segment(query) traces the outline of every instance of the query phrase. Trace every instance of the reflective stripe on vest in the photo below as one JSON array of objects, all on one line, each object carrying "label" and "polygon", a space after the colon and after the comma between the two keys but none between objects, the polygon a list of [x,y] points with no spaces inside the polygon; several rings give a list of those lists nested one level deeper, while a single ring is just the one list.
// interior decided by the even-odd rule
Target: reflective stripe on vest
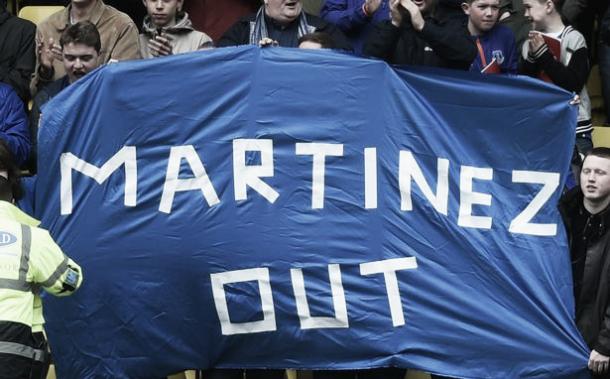
[{"label": "reflective stripe on vest", "polygon": [[44,282],[40,284],[40,286],[45,287],[51,287],[68,269],[68,258],[64,256],[64,259],[50,277]]},{"label": "reflective stripe on vest", "polygon": [[31,246],[31,230],[29,226],[21,224],[22,237],[21,252],[21,258],[19,270],[19,276],[17,280],[11,279],[4,279],[0,278],[0,289],[8,289],[26,292],[31,291],[31,283],[27,283],[27,273],[29,269],[29,261]]},{"label": "reflective stripe on vest", "polygon": [[8,354],[15,355],[23,357],[37,361],[44,362],[46,352],[43,350],[33,348],[29,346],[17,343],[0,341],[0,354]]}]

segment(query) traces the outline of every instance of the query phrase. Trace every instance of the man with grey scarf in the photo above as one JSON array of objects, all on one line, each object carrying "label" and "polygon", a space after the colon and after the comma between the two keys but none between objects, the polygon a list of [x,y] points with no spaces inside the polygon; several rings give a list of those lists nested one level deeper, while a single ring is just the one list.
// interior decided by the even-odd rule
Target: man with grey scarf
[{"label": "man with grey scarf", "polygon": [[244,45],[248,44],[262,46],[269,46],[298,47],[298,39],[304,35],[315,32],[323,32],[329,34],[339,50],[352,50],[347,39],[339,29],[317,17],[303,12],[302,0],[265,0],[258,12],[245,17],[234,24],[221,38],[218,42],[217,47]]}]

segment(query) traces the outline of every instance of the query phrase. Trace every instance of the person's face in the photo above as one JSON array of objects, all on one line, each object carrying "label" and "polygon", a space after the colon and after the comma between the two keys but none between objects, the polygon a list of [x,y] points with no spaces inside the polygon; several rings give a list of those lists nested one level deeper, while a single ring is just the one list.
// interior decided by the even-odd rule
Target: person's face
[{"label": "person's face", "polygon": [[278,22],[283,23],[287,23],[292,21],[299,17],[302,10],[302,4],[301,0],[265,0],[265,11],[268,16]]},{"label": "person's face", "polygon": [[177,12],[181,10],[182,4],[182,0],[142,0],[153,23],[157,27],[165,27],[174,25]]},{"label": "person's face", "polygon": [[303,41],[300,45],[299,43],[299,48],[304,49],[322,49],[322,45],[319,43],[311,41]]},{"label": "person's face", "polygon": [[465,3],[463,5],[464,12],[469,16],[469,27],[478,35],[484,34],[493,28],[497,21],[499,13],[499,0],[474,0],[471,4]]},{"label": "person's face", "polygon": [[425,15],[431,13],[434,8],[436,1],[437,0],[412,0],[412,1],[419,9],[422,15]]},{"label": "person's face", "polygon": [[541,2],[538,0],[523,0],[523,3],[525,11],[525,17],[531,22],[534,30],[540,30],[544,28],[544,22],[547,17],[549,10],[552,5],[552,0],[548,0]]},{"label": "person's face", "polygon": [[592,202],[601,202],[610,196],[610,159],[591,155],[585,158],[580,175],[580,185],[585,198],[586,199]]},{"label": "person's face", "polygon": [[63,47],[63,63],[71,84],[93,70],[98,67],[99,55],[95,48],[79,43],[69,43]]}]

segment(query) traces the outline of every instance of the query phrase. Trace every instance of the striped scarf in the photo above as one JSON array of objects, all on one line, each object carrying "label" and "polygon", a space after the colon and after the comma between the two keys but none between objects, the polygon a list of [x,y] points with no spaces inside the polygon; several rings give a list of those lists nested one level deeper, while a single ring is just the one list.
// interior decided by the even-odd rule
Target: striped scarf
[{"label": "striped scarf", "polygon": [[[269,38],[268,33],[267,26],[265,22],[264,9],[264,5],[259,8],[256,17],[254,21],[250,22],[250,33],[249,44],[258,46],[260,40],[264,38]],[[315,27],[309,25],[307,22],[306,16],[304,11],[301,11],[299,16],[298,35],[297,39],[306,34],[315,32]]]}]

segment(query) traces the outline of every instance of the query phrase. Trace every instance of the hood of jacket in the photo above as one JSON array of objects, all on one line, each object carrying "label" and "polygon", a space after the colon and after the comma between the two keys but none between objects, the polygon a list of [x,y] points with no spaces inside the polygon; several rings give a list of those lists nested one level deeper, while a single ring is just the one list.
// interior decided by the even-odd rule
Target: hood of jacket
[{"label": "hood of jacket", "polygon": [[[194,30],[191,20],[186,12],[182,12],[177,14],[176,24],[170,27],[166,27],[160,28],[166,33],[171,34],[175,34],[188,33]],[[147,34],[155,34],[158,28],[152,22],[150,16],[145,16],[143,23],[143,31]]]}]

